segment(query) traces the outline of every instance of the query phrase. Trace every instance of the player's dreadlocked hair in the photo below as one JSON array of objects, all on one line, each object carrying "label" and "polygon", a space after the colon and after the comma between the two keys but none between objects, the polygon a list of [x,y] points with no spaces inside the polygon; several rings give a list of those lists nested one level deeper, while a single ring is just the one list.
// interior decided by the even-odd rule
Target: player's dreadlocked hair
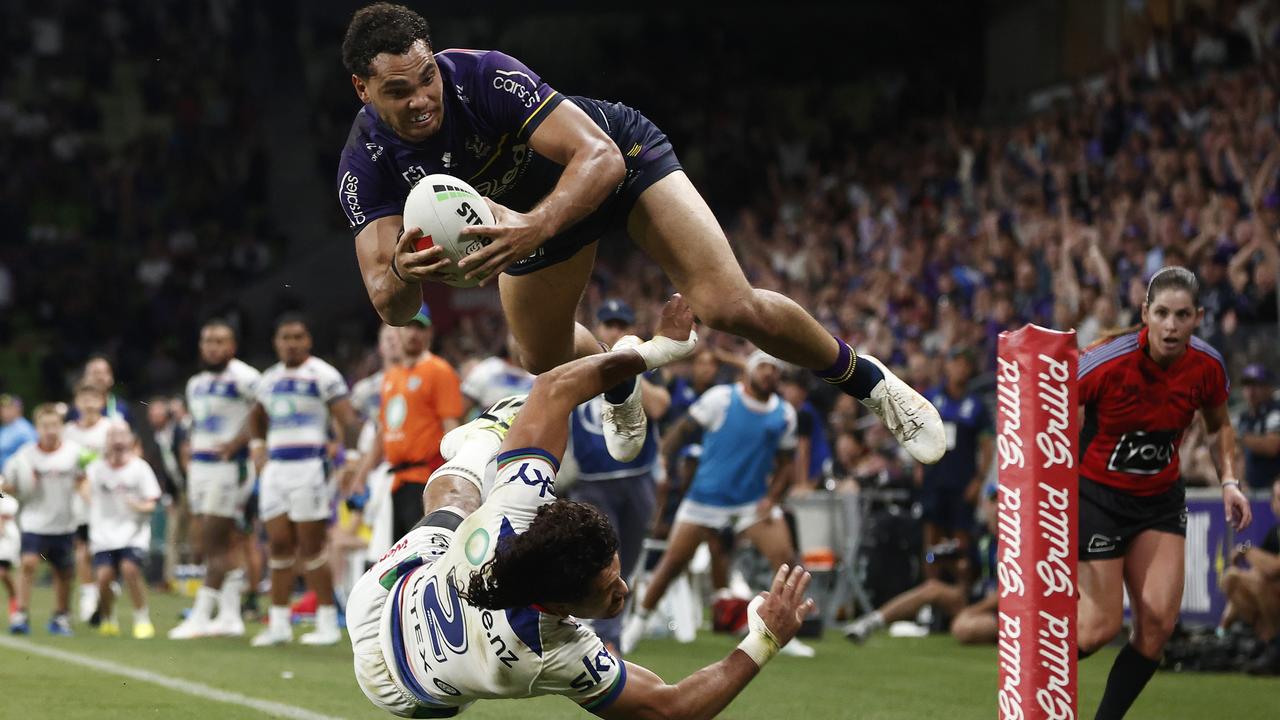
[{"label": "player's dreadlocked hair", "polygon": [[506,539],[500,543],[493,559],[471,574],[467,588],[460,594],[475,606],[492,610],[522,607],[538,603],[579,601],[589,595],[593,579],[611,563],[618,546],[617,537],[607,518],[591,506],[562,499],[540,507],[533,522],[525,532]]},{"label": "player's dreadlocked hair", "polygon": [[360,9],[353,16],[346,31],[342,45],[342,57],[344,66],[349,72],[362,78],[367,78],[371,75],[370,64],[377,55],[384,53],[399,55],[406,53],[416,41],[423,40],[430,48],[429,27],[425,18],[405,6],[384,2],[378,2]]}]

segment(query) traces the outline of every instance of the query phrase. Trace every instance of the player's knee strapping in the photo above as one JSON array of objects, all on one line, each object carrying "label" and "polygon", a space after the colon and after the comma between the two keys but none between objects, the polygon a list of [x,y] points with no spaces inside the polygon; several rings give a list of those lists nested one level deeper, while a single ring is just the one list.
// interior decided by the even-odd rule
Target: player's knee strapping
[{"label": "player's knee strapping", "polygon": [[271,570],[288,570],[294,567],[295,562],[295,558],[291,556],[284,558],[270,557],[268,560],[268,568]]},{"label": "player's knee strapping", "polygon": [[311,572],[325,568],[328,562],[328,558],[324,553],[312,558],[304,560],[303,567],[305,572]]},{"label": "player's knee strapping", "polygon": [[446,463],[432,473],[427,482],[427,486],[440,477],[449,476],[463,479],[473,484],[479,492],[483,493],[483,467],[477,469],[468,463],[459,463],[456,459]]}]

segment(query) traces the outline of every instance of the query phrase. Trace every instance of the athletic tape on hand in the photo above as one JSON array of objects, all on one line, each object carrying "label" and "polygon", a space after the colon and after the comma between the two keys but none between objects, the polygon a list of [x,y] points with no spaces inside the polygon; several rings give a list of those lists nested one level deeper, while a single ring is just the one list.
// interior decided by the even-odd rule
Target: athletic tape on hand
[{"label": "athletic tape on hand", "polygon": [[647,370],[652,370],[684,358],[693,352],[697,341],[696,331],[691,330],[688,340],[679,341],[663,336],[656,336],[649,340],[632,347],[645,361]]},{"label": "athletic tape on hand", "polygon": [[754,661],[761,668],[779,652],[781,646],[772,632],[759,614],[759,608],[764,602],[763,597],[757,596],[750,603],[747,610],[748,628],[748,634],[737,647]]}]

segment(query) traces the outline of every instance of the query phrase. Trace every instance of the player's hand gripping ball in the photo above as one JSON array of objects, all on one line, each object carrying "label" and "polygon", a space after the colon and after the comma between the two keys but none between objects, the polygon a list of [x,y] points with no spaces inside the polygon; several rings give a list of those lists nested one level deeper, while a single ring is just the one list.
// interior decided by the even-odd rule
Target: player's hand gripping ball
[{"label": "player's hand gripping ball", "polygon": [[463,228],[475,225],[492,225],[496,222],[488,205],[475,189],[463,180],[444,174],[433,174],[425,177],[412,188],[405,203],[403,221],[406,228],[418,227],[423,236],[416,241],[414,250],[422,251],[434,246],[442,248],[449,264],[435,273],[433,278],[455,287],[476,287],[484,278],[476,277],[468,280],[459,265],[461,259],[484,248],[493,241],[488,237],[460,235]]}]

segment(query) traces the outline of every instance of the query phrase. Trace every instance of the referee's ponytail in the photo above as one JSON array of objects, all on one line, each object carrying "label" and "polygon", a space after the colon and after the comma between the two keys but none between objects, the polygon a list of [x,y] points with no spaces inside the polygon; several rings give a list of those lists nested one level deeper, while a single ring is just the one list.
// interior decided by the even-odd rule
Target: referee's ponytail
[{"label": "referee's ponytail", "polygon": [[1156,295],[1161,291],[1173,289],[1186,291],[1191,297],[1193,305],[1197,308],[1201,307],[1200,298],[1200,284],[1194,273],[1184,267],[1176,266],[1167,266],[1156,272],[1149,281],[1145,300],[1148,306],[1152,304]]}]

